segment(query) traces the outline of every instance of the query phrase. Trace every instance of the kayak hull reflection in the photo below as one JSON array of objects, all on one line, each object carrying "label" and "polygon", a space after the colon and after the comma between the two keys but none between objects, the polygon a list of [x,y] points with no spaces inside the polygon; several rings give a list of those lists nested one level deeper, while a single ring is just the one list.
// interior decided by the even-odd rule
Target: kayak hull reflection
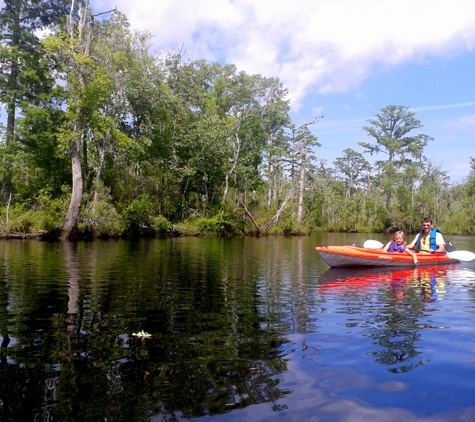
[{"label": "kayak hull reflection", "polygon": [[[402,267],[415,266],[412,256],[406,253],[392,253],[374,249],[367,249],[354,246],[317,246],[315,249],[323,261],[332,268],[365,267]],[[458,260],[451,258],[444,254],[431,254],[421,253],[417,255],[418,261],[418,265],[433,265],[458,263]]]}]

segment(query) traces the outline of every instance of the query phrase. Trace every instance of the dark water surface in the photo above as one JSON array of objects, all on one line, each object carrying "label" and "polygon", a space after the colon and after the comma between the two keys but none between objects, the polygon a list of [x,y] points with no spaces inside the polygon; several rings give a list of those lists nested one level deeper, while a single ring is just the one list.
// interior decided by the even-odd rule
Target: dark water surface
[{"label": "dark water surface", "polygon": [[[79,244],[12,241],[0,241],[0,421],[169,421],[205,418],[214,421],[303,421],[475,421],[475,262],[433,267],[387,270],[329,270],[313,249],[318,244],[361,244],[368,238],[385,241],[382,235],[317,234],[303,237],[233,238],[187,238],[133,241],[100,241]],[[458,249],[475,251],[475,238],[452,237]],[[144,339],[131,335],[143,330],[152,336]]]}]

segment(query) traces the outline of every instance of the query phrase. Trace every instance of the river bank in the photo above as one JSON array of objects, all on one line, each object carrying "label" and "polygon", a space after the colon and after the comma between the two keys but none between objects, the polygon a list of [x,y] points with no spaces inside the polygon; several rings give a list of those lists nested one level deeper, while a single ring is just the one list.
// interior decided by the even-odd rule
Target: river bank
[{"label": "river bank", "polygon": [[[316,231],[309,230],[275,231],[262,234],[254,232],[227,234],[219,233],[204,233],[197,230],[175,227],[172,231],[164,233],[162,232],[158,233],[152,230],[144,231],[140,233],[126,234],[111,236],[97,235],[93,233],[77,233],[75,240],[82,241],[86,241],[110,239],[159,238],[184,237],[243,237],[290,236],[307,236]],[[39,231],[31,233],[19,232],[0,232],[0,240],[32,240],[55,241],[61,240],[61,229],[55,229],[50,231]]]}]

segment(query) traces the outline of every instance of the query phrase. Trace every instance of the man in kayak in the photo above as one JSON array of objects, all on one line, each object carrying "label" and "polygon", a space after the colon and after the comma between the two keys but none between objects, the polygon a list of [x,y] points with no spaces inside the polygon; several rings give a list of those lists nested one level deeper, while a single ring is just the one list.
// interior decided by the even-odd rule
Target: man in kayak
[{"label": "man in kayak", "polygon": [[442,234],[440,230],[436,228],[434,228],[433,223],[431,218],[427,217],[423,219],[421,224],[422,230],[416,236],[412,242],[407,246],[409,249],[413,249],[417,252],[430,253],[445,253],[445,242]]}]

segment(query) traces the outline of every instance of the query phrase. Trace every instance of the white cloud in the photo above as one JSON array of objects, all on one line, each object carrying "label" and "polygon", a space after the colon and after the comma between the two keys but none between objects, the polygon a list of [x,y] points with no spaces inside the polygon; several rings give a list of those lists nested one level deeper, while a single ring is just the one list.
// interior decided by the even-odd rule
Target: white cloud
[{"label": "white cloud", "polygon": [[450,121],[444,124],[443,128],[451,131],[455,131],[465,133],[470,133],[475,132],[475,113],[455,120]]},{"label": "white cloud", "polygon": [[429,55],[452,56],[462,51],[472,51],[475,41],[475,0],[469,0],[302,0],[164,0],[152,2],[145,0],[95,0],[91,3],[95,11],[116,6],[127,15],[133,28],[149,30],[154,34],[154,48],[157,52],[162,50],[177,51],[184,44],[188,57],[193,59],[204,58],[210,61],[222,61],[235,64],[246,72],[279,77],[290,90],[293,104],[298,108],[299,103],[309,91],[324,93],[344,92],[355,87],[371,75],[375,65],[394,66],[413,60],[420,60]]},{"label": "white cloud", "polygon": [[432,110],[439,110],[457,108],[475,106],[475,102],[469,102],[465,103],[450,104],[440,105],[424,106],[413,108],[411,108],[411,111],[417,112],[421,111]]}]

